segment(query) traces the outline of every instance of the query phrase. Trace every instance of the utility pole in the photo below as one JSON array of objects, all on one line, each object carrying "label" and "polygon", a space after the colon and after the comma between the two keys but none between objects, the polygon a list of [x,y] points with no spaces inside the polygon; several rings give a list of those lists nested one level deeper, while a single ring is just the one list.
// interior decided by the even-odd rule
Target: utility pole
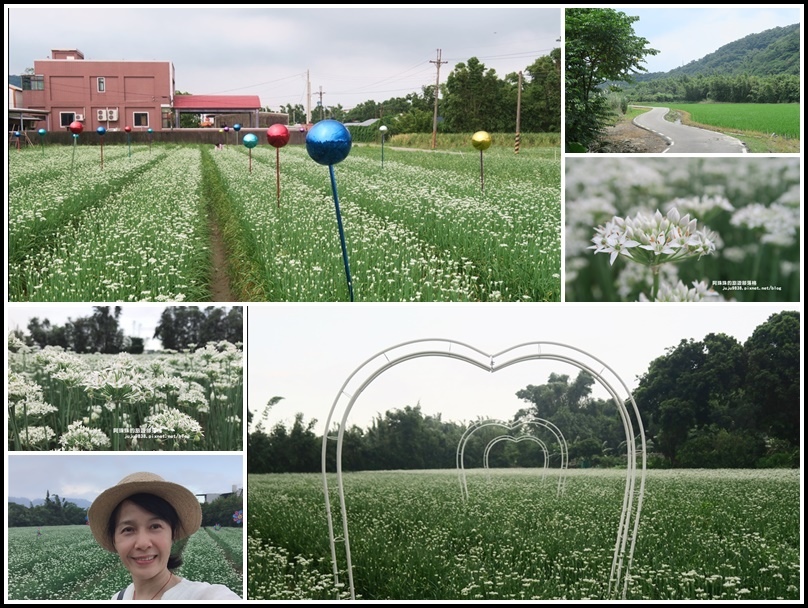
[{"label": "utility pole", "polygon": [[307,70],[307,84],[306,107],[306,121],[307,125],[311,123],[311,86],[309,74],[309,70]]},{"label": "utility pole", "polygon": [[325,119],[324,118],[324,107],[322,102],[322,98],[324,93],[322,90],[322,86],[320,86],[319,89],[319,99],[318,104],[320,108],[321,120]]},{"label": "utility pole", "polygon": [[432,149],[435,150],[436,146],[437,120],[438,116],[438,107],[439,85],[440,80],[439,76],[440,70],[440,65],[443,63],[447,63],[447,61],[441,61],[441,49],[437,49],[437,60],[435,61],[430,60],[430,63],[436,64],[437,68],[437,74],[434,95],[434,109],[433,122],[432,145]]},{"label": "utility pole", "polygon": [[515,146],[514,150],[515,154],[519,154],[521,136],[520,129],[521,104],[522,82],[522,70],[518,74],[517,104],[516,121],[516,125]]}]

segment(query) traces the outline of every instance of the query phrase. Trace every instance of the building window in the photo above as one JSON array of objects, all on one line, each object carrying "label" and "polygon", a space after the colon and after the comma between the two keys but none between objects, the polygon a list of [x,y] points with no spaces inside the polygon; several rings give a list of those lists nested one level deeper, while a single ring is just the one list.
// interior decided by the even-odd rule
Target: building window
[{"label": "building window", "polygon": [[133,117],[133,122],[134,126],[139,127],[149,127],[149,116],[148,112],[134,112]]},{"label": "building window", "polygon": [[60,125],[63,127],[68,127],[75,119],[75,113],[71,112],[60,112]]},{"label": "building window", "polygon": [[105,92],[105,78],[103,77],[98,77],[97,80],[97,90],[100,94],[101,93]]},{"label": "building window", "polygon": [[22,90],[44,90],[44,76],[40,75],[22,75],[21,78]]}]

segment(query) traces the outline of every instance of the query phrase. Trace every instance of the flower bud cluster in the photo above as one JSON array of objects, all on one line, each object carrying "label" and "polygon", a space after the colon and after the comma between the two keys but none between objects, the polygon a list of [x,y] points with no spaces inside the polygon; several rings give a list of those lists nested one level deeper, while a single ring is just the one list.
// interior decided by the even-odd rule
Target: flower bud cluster
[{"label": "flower bud cluster", "polygon": [[717,235],[706,228],[699,228],[696,219],[691,219],[688,213],[681,216],[676,208],[671,208],[665,216],[658,210],[652,215],[642,211],[633,217],[622,218],[614,217],[603,226],[596,228],[594,237],[592,238],[594,253],[610,254],[610,264],[614,264],[617,257],[622,255],[647,266],[658,266],[667,262],[675,262],[690,257],[708,255],[716,250]]}]

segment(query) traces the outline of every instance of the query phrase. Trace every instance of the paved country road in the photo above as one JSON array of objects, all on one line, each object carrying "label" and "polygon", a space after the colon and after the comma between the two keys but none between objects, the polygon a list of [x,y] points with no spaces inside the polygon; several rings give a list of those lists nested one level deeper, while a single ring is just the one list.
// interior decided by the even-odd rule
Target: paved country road
[{"label": "paved country road", "polygon": [[665,153],[747,153],[747,148],[740,140],[714,131],[684,125],[678,122],[674,123],[665,120],[665,115],[669,112],[669,108],[656,107],[636,117],[633,122],[637,125],[660,135],[668,141],[669,146]]}]

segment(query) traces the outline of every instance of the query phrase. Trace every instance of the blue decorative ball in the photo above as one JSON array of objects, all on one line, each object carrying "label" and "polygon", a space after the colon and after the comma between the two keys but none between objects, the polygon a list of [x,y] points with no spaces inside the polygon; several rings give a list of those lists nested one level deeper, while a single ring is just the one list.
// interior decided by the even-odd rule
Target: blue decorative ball
[{"label": "blue decorative ball", "polygon": [[324,165],[331,165],[339,163],[347,157],[350,152],[352,144],[352,139],[349,131],[343,124],[336,120],[328,119],[316,123],[308,132],[306,138],[306,146],[309,156],[318,163]]},{"label": "blue decorative ball", "polygon": [[258,138],[255,134],[249,133],[243,137],[243,145],[249,149],[255,148],[258,143]]},{"label": "blue decorative ball", "polygon": [[47,133],[46,129],[42,128],[41,127],[38,131],[38,134],[41,136],[43,136]]},{"label": "blue decorative ball", "polygon": [[21,132],[19,131],[14,131],[14,136],[18,138],[22,137],[21,136]]},{"label": "blue decorative ball", "polygon": [[236,123],[235,125],[234,123],[233,129],[237,132],[241,130],[241,125],[240,123]]},{"label": "blue decorative ball", "polygon": [[103,136],[106,132],[106,131],[105,127],[101,126],[99,126],[96,130],[97,134],[101,136]]}]

